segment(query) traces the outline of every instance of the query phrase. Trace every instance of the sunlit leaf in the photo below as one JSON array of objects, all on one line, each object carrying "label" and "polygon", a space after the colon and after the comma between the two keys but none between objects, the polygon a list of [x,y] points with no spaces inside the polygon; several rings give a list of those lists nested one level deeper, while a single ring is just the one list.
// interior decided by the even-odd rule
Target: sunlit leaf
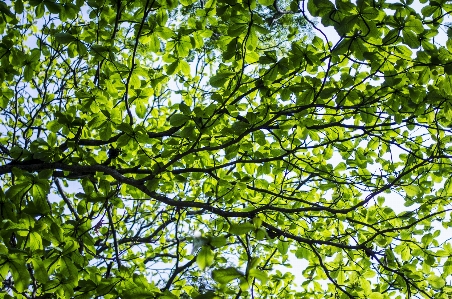
[{"label": "sunlit leaf", "polygon": [[199,252],[196,259],[198,265],[201,270],[203,270],[207,267],[208,267],[213,264],[214,258],[214,254],[212,250],[207,246],[203,246]]},{"label": "sunlit leaf", "polygon": [[235,268],[231,267],[228,268],[222,269],[216,269],[212,271],[212,278],[216,281],[222,284],[225,284],[233,280],[242,276],[244,275],[240,271]]}]

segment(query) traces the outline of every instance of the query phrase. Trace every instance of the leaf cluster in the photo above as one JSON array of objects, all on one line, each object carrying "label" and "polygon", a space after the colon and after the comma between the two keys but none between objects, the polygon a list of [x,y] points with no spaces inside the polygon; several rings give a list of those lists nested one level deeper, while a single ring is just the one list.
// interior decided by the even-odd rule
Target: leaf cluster
[{"label": "leaf cluster", "polygon": [[[0,4],[0,190],[0,293],[3,298],[230,298],[449,298],[452,294],[452,244],[441,237],[451,233],[452,159],[452,44],[446,19],[452,8],[446,0],[422,1],[416,9],[412,1],[246,0],[31,0]],[[337,43],[319,27],[320,23],[338,33]],[[442,30],[448,31],[447,42],[437,43]]]}]

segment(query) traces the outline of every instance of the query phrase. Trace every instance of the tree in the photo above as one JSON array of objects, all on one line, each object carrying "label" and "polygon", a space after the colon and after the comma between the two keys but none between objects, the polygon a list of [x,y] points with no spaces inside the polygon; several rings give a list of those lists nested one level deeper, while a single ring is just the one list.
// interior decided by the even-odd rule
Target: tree
[{"label": "tree", "polygon": [[[414,8],[412,0],[398,2],[372,1],[194,0],[76,0],[21,0],[0,4],[1,153],[0,234],[0,274],[2,298],[435,298],[451,298],[452,244],[437,237],[451,232],[452,158],[452,39],[438,44],[438,32],[451,33],[445,21],[452,7],[446,0],[423,1]],[[336,31],[340,40],[332,43],[317,22]],[[404,203],[404,211],[398,211],[392,202]],[[303,266],[290,266],[298,258]]]}]

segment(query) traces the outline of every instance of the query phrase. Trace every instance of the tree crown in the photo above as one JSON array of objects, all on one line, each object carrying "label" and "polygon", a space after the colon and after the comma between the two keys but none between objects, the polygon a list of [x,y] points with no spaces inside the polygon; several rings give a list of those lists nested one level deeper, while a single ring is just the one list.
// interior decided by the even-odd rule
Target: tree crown
[{"label": "tree crown", "polygon": [[[0,1],[0,112],[1,191],[0,196],[0,292],[4,298],[366,298],[449,298],[452,294],[452,244],[437,239],[451,228],[451,202],[452,38],[440,45],[437,36],[442,29],[450,33],[445,21],[452,7],[446,0],[424,1],[415,9],[412,2],[299,0],[117,0],[113,1],[19,0],[8,4]],[[336,29],[339,41],[330,42],[318,24]],[[294,259],[303,260],[303,268],[290,266]],[[395,209],[394,200],[404,204],[403,212]]]}]

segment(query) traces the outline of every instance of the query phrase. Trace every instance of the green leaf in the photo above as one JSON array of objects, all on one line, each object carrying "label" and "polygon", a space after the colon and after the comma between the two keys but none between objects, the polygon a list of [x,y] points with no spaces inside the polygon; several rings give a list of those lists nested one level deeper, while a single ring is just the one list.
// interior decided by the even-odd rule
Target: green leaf
[{"label": "green leaf", "polygon": [[55,14],[60,13],[62,6],[60,4],[53,2],[49,0],[45,0],[44,3],[44,4],[49,11],[51,13]]},{"label": "green leaf", "polygon": [[76,40],[77,39],[73,36],[71,34],[62,32],[63,33],[56,33],[54,36],[56,41],[62,44],[68,44]]},{"label": "green leaf", "polygon": [[173,32],[173,31],[166,27],[157,27],[154,32],[160,37],[165,40],[166,40],[172,37],[174,33]]},{"label": "green leaf", "polygon": [[163,6],[166,7],[168,9],[172,9],[176,7],[177,7],[178,1],[176,0],[166,0],[162,3],[166,4]]},{"label": "green leaf", "polygon": [[164,9],[159,9],[156,14],[156,18],[157,24],[159,24],[161,26],[165,26],[168,19],[168,15],[166,10]]},{"label": "green leaf", "polygon": [[233,267],[228,267],[230,268],[220,269],[216,269],[212,271],[212,277],[213,279],[221,284],[226,284],[231,281],[235,279],[243,276],[243,273]]},{"label": "green leaf", "polygon": [[303,247],[300,247],[296,250],[295,255],[296,257],[300,259],[305,259],[309,260],[312,254],[309,250]]},{"label": "green leaf", "polygon": [[159,52],[161,48],[161,43],[157,35],[158,34],[151,34],[148,41],[149,49],[152,52]]},{"label": "green leaf", "polygon": [[108,121],[106,121],[100,128],[99,133],[100,139],[104,141],[106,141],[110,139],[112,134],[112,126],[110,122]]},{"label": "green leaf", "polygon": [[42,3],[38,5],[37,5],[35,9],[35,16],[37,19],[41,18],[44,14],[45,10],[44,9],[44,4]]},{"label": "green leaf", "polygon": [[14,282],[14,286],[17,291],[19,292],[23,292],[28,286],[30,280],[30,276],[27,270],[25,265],[25,261],[16,255],[12,255],[11,258],[13,259],[9,261],[9,268]]},{"label": "green leaf", "polygon": [[268,279],[268,276],[266,272],[258,269],[252,269],[249,271],[249,275],[256,278],[261,281],[262,285],[263,284],[267,283]]},{"label": "green leaf", "polygon": [[175,127],[184,125],[190,118],[189,116],[182,114],[173,114],[175,115],[171,116],[170,121],[171,126]]},{"label": "green leaf", "polygon": [[229,229],[229,233],[233,234],[234,235],[243,235],[248,233],[254,230],[254,225],[251,223],[243,223],[239,224],[231,224],[230,228]]},{"label": "green leaf", "polygon": [[7,4],[2,2],[0,6],[0,12],[1,12],[6,16],[10,18],[14,18],[14,14],[12,13],[7,5]]},{"label": "green leaf", "polygon": [[417,34],[409,30],[405,30],[404,28],[403,33],[404,42],[411,48],[414,49],[416,49],[420,47],[420,42],[419,38]]},{"label": "green leaf", "polygon": [[403,261],[407,261],[411,259],[412,255],[411,254],[410,248],[408,246],[404,246],[401,252],[401,257]]},{"label": "green leaf", "polygon": [[273,5],[274,1],[275,0],[258,0],[259,3],[265,6],[269,6]]},{"label": "green leaf", "polygon": [[400,35],[400,31],[397,29],[392,29],[386,34],[382,41],[383,44],[386,45],[396,43]]},{"label": "green leaf", "polygon": [[14,2],[14,9],[17,14],[22,14],[23,10],[24,12],[24,8],[23,1],[22,0],[18,0]]},{"label": "green leaf", "polygon": [[384,295],[378,292],[373,292],[369,295],[369,299],[384,299]]},{"label": "green leaf", "polygon": [[29,64],[25,66],[23,74],[26,81],[30,81],[32,79],[34,72],[32,65]]},{"label": "green leaf", "polygon": [[309,11],[311,15],[316,16],[322,16],[328,14],[331,10],[335,8],[333,3],[327,0],[309,0],[307,6]]},{"label": "green leaf", "polygon": [[363,9],[362,14],[366,19],[371,20],[376,19],[379,15],[379,10],[373,7],[367,7]]},{"label": "green leaf", "polygon": [[37,180],[33,185],[33,186],[31,190],[32,191],[31,193],[33,197],[36,201],[45,201],[47,200],[47,196],[49,192],[50,188],[50,186],[47,180],[48,179],[41,179]]},{"label": "green leaf", "polygon": [[402,186],[402,188],[406,193],[408,196],[413,197],[419,194],[420,192],[420,188],[414,185],[410,185],[408,186]]},{"label": "green leaf", "polygon": [[238,23],[240,24],[234,24],[228,28],[228,35],[232,37],[237,37],[246,33],[248,29],[248,24]]},{"label": "green leaf", "polygon": [[147,109],[145,105],[145,101],[141,100],[137,100],[136,103],[136,112],[138,117],[142,119],[144,119],[147,113]]},{"label": "green leaf", "polygon": [[212,250],[207,246],[203,246],[199,252],[196,259],[198,266],[201,270],[203,270],[207,267],[211,266],[213,264],[214,258],[214,254]]},{"label": "green leaf", "polygon": [[410,17],[408,22],[404,25],[407,26],[404,28],[408,28],[413,31],[414,31],[414,33],[418,35],[424,32],[425,29],[421,20],[413,17]]},{"label": "green leaf", "polygon": [[344,284],[346,279],[346,275],[344,271],[343,270],[339,270],[337,276],[337,283],[341,285],[343,285]]},{"label": "green leaf", "polygon": [[30,249],[34,251],[38,250],[42,250],[44,249],[41,236],[40,235],[38,232],[30,232],[30,233],[28,236],[28,245]]},{"label": "green leaf", "polygon": [[167,75],[171,75],[177,72],[179,68],[179,62],[178,60],[166,66],[166,71]]},{"label": "green leaf", "polygon": [[71,281],[78,281],[78,270],[71,259],[65,256],[61,258],[60,258],[59,262],[60,266],[60,269],[61,273],[68,277],[68,280]]},{"label": "green leaf", "polygon": [[227,244],[227,240],[224,236],[221,236],[217,237],[212,237],[209,243],[212,246],[216,248],[220,248],[226,245]]},{"label": "green leaf", "polygon": [[435,289],[442,289],[445,285],[446,283],[443,278],[440,277],[433,274],[427,278],[428,283]]},{"label": "green leaf", "polygon": [[38,282],[45,284],[49,279],[48,273],[43,262],[38,258],[34,258],[30,260],[33,266],[34,276]]},{"label": "green leaf", "polygon": [[211,86],[216,87],[222,87],[228,79],[234,75],[235,75],[235,73],[231,73],[229,72],[227,73],[220,73],[211,77],[209,83],[210,81]]},{"label": "green leaf", "polygon": [[283,241],[280,240],[277,245],[278,251],[283,255],[287,254],[289,246],[289,242]]},{"label": "green leaf", "polygon": [[15,185],[11,187],[5,192],[5,196],[8,198],[13,199],[19,199],[23,197],[25,193],[27,193],[30,189],[32,185],[28,182],[23,182],[25,183],[20,183]]},{"label": "green leaf", "polygon": [[189,106],[184,103],[180,103],[179,106],[180,111],[185,115],[189,115],[191,114],[191,110]]},{"label": "green leaf", "polygon": [[4,264],[0,265],[0,276],[3,277],[7,277],[9,270],[9,264],[7,263],[2,263]]},{"label": "green leaf", "polygon": [[191,69],[189,63],[188,63],[185,61],[181,60],[179,64],[180,69],[184,75],[189,77],[190,75]]}]

